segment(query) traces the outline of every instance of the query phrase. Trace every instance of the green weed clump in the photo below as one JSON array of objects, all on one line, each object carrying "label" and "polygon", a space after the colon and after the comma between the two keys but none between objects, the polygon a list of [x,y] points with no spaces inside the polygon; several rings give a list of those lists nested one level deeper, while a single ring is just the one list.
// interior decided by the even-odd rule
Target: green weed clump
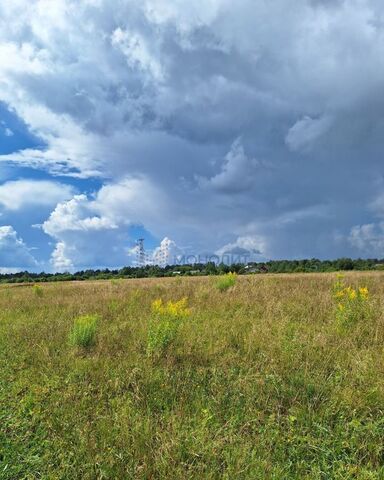
[{"label": "green weed clump", "polygon": [[98,319],[97,315],[83,315],[75,319],[69,338],[71,345],[84,348],[88,348],[95,343],[97,328],[97,323]]},{"label": "green weed clump", "polygon": [[149,329],[147,343],[147,356],[160,356],[166,352],[170,346],[176,339],[180,325],[184,319],[188,317],[190,313],[189,309],[187,307],[187,298],[184,298],[176,302],[169,301],[165,305],[161,299],[155,300],[152,304],[152,317]]},{"label": "green weed clump", "polygon": [[370,315],[371,309],[368,287],[362,287],[354,288],[345,284],[342,275],[338,275],[338,279],[333,286],[333,292],[334,298],[337,304],[336,309],[336,319],[339,326],[343,328],[346,327],[350,327],[358,323],[360,320],[365,319]]},{"label": "green weed clump", "polygon": [[216,288],[221,292],[223,292],[234,286],[236,282],[237,277],[237,273],[230,272],[220,277],[216,283]]},{"label": "green weed clump", "polygon": [[43,295],[43,289],[42,287],[38,285],[34,285],[33,288],[34,294],[38,297],[42,297]]}]

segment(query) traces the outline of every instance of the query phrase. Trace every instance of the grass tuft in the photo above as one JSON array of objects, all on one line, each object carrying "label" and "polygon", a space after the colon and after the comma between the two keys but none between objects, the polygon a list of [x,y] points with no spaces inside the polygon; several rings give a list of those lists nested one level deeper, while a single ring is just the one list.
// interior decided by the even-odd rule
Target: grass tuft
[{"label": "grass tuft", "polygon": [[187,307],[187,298],[184,298],[176,302],[169,301],[165,305],[161,299],[155,300],[152,304],[152,316],[148,332],[147,347],[147,356],[160,356],[167,352],[169,348],[176,339],[181,323],[184,319],[188,317],[190,313]]},{"label": "grass tuft", "polygon": [[43,295],[43,288],[39,285],[33,285],[33,290],[34,294],[38,297],[42,297]]},{"label": "grass tuft", "polygon": [[75,319],[72,329],[69,336],[70,345],[84,348],[88,348],[94,345],[96,337],[97,327],[97,323],[98,319],[97,315],[84,315]]},{"label": "grass tuft", "polygon": [[236,282],[237,277],[237,273],[229,272],[218,279],[216,283],[216,288],[221,292],[223,292],[234,286]]}]

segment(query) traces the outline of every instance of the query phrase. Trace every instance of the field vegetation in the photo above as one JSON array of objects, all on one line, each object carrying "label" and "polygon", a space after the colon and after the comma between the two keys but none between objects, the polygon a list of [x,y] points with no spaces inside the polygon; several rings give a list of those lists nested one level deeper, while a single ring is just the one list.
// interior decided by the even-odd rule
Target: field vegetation
[{"label": "field vegetation", "polygon": [[334,273],[248,275],[235,278],[201,277],[46,283],[37,288],[32,285],[1,285],[0,290],[0,479],[83,479],[272,479],[363,480],[384,479],[384,272],[350,272],[341,277]]}]

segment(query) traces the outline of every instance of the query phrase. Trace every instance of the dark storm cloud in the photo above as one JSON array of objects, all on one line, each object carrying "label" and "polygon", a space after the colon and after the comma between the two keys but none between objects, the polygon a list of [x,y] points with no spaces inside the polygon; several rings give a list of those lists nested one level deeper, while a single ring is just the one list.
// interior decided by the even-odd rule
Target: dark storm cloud
[{"label": "dark storm cloud", "polygon": [[[218,249],[225,244],[240,248],[253,243],[269,257],[326,256],[367,254],[362,244],[375,245],[377,254],[381,243],[371,241],[368,232],[381,232],[377,211],[369,206],[383,193],[384,102],[381,90],[384,83],[384,8],[379,1],[283,0],[268,2],[242,0],[234,5],[224,0],[186,2],[152,1],[137,2],[126,0],[113,5],[105,0],[27,2],[19,0],[0,5],[1,40],[0,97],[29,125],[31,131],[46,143],[46,149],[20,152],[2,159],[58,173],[64,166],[66,175],[74,168],[81,177],[104,177],[109,194],[108,212],[96,192],[97,211],[115,222],[128,221],[141,222],[157,236],[168,235],[193,248]],[[140,205],[139,197],[146,194],[145,202],[162,205],[154,217],[147,209],[127,207],[121,215],[122,204]],[[60,244],[68,238],[63,226],[54,238]]]}]

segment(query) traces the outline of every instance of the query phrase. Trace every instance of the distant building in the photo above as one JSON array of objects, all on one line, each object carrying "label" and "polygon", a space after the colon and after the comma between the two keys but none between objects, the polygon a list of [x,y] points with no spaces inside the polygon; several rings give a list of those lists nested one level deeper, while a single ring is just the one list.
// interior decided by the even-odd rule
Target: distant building
[{"label": "distant building", "polygon": [[265,265],[254,265],[250,264],[252,265],[246,265],[244,268],[247,274],[248,273],[267,273],[268,271],[268,267]]}]

